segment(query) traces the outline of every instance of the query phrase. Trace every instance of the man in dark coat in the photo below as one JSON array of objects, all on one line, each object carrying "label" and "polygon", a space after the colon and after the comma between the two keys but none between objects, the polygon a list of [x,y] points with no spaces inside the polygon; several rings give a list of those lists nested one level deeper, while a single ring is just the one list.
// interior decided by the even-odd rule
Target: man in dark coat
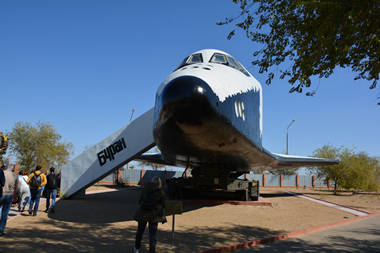
[{"label": "man in dark coat", "polygon": [[149,223],[149,237],[150,253],[154,253],[156,245],[156,237],[158,222],[166,223],[165,210],[165,206],[166,198],[164,193],[162,189],[162,185],[161,181],[159,177],[154,177],[151,182],[145,185],[139,201],[140,206],[134,215],[134,219],[138,222],[138,226],[135,243],[134,252],[138,253],[141,246],[141,242],[144,231],[146,227],[147,223]]},{"label": "man in dark coat", "polygon": [[[50,172],[47,176],[47,183],[45,187],[46,197],[46,208],[45,212],[50,212],[55,213],[55,209],[54,208],[56,199],[58,183],[59,180],[56,174],[55,173],[55,168],[53,167],[50,168]],[[50,207],[50,198],[52,199],[52,203]]]}]

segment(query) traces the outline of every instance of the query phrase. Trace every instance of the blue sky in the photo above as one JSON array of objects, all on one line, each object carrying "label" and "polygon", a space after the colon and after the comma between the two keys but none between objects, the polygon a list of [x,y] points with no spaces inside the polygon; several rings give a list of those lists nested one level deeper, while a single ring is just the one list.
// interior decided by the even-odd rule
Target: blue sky
[{"label": "blue sky", "polygon": [[202,48],[215,48],[228,52],[241,62],[263,85],[263,146],[274,152],[285,153],[286,128],[292,119],[296,120],[289,130],[289,154],[310,155],[315,149],[327,144],[338,146],[342,145],[366,152],[373,156],[380,156],[380,106],[376,106],[379,87],[374,92],[368,89],[370,83],[362,80],[353,81],[355,74],[348,70],[337,69],[329,79],[313,79],[313,87],[320,85],[315,97],[288,93],[290,86],[286,80],[275,79],[270,86],[265,85],[266,75],[258,73],[258,69],[251,65],[253,51],[259,47],[239,33],[230,41],[225,38],[233,27],[217,26],[216,22],[237,14],[239,9],[231,0],[163,1],[38,1],[21,1],[1,0],[0,5],[0,106],[1,110],[0,130],[10,131],[17,121],[36,122],[40,120],[50,122],[62,136],[64,141],[73,143],[75,156],[86,147],[98,142],[128,123],[132,108],[136,110],[134,118],[153,107],[156,89],[169,73],[189,54]]}]

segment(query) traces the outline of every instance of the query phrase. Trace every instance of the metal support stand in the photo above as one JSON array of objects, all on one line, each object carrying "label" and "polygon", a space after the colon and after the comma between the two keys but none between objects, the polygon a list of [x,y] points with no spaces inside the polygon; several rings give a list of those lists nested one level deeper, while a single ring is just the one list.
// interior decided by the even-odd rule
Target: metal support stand
[{"label": "metal support stand", "polygon": [[174,241],[174,237],[175,223],[175,214],[173,214],[172,217],[172,226],[171,239],[171,243],[172,245]]}]

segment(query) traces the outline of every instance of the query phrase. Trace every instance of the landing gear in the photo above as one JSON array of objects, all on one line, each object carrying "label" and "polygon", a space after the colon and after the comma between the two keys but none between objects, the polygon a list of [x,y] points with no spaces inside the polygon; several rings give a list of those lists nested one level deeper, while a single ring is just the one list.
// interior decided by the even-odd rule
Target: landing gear
[{"label": "landing gear", "polygon": [[[243,174],[242,172],[226,173],[220,173],[216,176],[211,170],[192,169],[192,177],[186,178],[185,177],[179,178],[172,178],[167,181],[169,198],[174,199],[192,199],[197,198],[220,199],[226,200],[255,201],[259,200],[259,182],[254,180],[251,181],[247,179],[238,179],[236,178]],[[203,173],[203,171],[212,172],[207,174]]]}]

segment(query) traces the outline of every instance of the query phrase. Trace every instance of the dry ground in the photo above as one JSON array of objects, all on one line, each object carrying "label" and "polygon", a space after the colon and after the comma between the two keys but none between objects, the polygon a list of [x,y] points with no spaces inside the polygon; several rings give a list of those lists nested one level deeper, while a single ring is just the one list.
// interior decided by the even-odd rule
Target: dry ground
[{"label": "dry ground", "polygon": [[[56,206],[56,213],[48,215],[41,210],[35,218],[24,214],[12,220],[8,223],[6,231],[7,235],[0,238],[0,252],[21,252],[25,250],[43,252],[132,252],[136,227],[136,223],[132,218],[137,206],[137,201],[140,191],[139,187],[127,187],[117,191],[86,195],[82,200],[67,200],[59,201]],[[279,234],[330,223],[353,217],[353,215],[303,199],[288,195],[283,193],[284,189],[262,189],[263,196],[272,203],[274,207],[268,207],[224,205],[204,205],[196,204],[186,205],[184,214],[176,216],[176,228],[174,242],[170,243],[172,219],[168,216],[168,223],[159,225],[157,252],[190,252],[263,238]],[[374,211],[379,211],[379,198],[374,206],[372,196],[356,197],[345,196],[328,200],[339,202],[341,198],[348,202],[351,197],[354,207]],[[147,230],[143,238],[144,244],[142,252],[147,252]],[[95,186],[89,190],[96,190],[108,189],[113,187]],[[336,198],[326,193],[314,197]],[[309,194],[316,193],[310,190]]]}]

